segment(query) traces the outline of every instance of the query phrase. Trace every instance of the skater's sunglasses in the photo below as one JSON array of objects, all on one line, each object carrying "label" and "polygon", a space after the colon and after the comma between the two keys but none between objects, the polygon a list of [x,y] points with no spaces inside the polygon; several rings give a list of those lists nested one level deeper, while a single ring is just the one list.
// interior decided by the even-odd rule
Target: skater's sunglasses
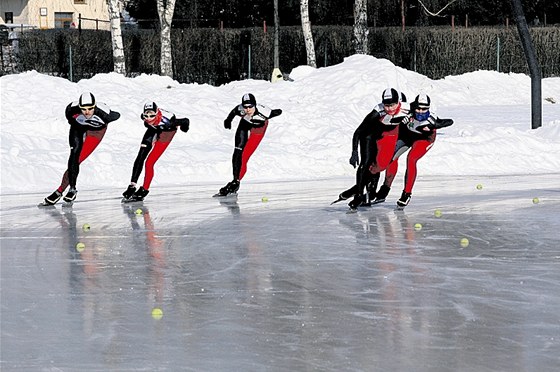
[{"label": "skater's sunglasses", "polygon": [[157,116],[158,115],[154,113],[152,114],[143,114],[144,118],[153,118]]},{"label": "skater's sunglasses", "polygon": [[423,108],[417,107],[419,108],[415,108],[415,111],[424,112],[430,111],[429,110],[429,108]]},{"label": "skater's sunglasses", "polygon": [[251,104],[246,104],[248,105],[243,105],[243,108],[252,108],[255,106]]},{"label": "skater's sunglasses", "polygon": [[90,111],[95,109],[95,106],[82,106],[84,107],[80,107],[81,111]]}]

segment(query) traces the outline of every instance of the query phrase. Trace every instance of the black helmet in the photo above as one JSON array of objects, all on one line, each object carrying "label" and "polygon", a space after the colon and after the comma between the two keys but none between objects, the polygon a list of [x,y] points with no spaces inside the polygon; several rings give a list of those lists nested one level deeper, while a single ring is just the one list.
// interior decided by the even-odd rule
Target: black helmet
[{"label": "black helmet", "polygon": [[95,98],[93,94],[89,92],[85,92],[80,96],[79,101],[79,106],[80,108],[85,107],[95,107],[96,103]]},{"label": "black helmet", "polygon": [[415,100],[413,103],[415,107],[423,109],[429,109],[430,107],[431,100],[429,96],[426,94],[418,94],[420,95],[416,96]]},{"label": "black helmet", "polygon": [[383,91],[382,98],[382,102],[385,106],[386,105],[392,104],[400,102],[401,98],[400,94],[399,93],[396,89],[392,88],[388,88]]},{"label": "black helmet", "polygon": [[242,98],[242,105],[250,105],[255,106],[256,104],[256,99],[254,95],[250,93],[246,93],[248,94],[244,94]]},{"label": "black helmet", "polygon": [[143,113],[145,113],[148,111],[152,111],[157,113],[158,107],[156,103],[154,102],[148,102],[144,104]]}]

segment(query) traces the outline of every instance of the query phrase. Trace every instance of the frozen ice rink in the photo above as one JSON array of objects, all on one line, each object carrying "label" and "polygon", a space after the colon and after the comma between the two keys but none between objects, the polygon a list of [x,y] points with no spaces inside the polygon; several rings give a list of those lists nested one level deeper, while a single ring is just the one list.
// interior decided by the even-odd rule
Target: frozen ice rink
[{"label": "frozen ice rink", "polygon": [[[393,210],[402,187],[397,181],[386,203],[346,215],[346,203],[330,204],[353,180],[334,179],[304,182],[243,184],[237,201],[221,201],[210,196],[222,185],[201,185],[172,188],[154,188],[143,204],[120,204],[120,190],[81,191],[72,208],[35,206],[46,194],[1,196],[1,371],[488,371],[558,371],[560,364],[560,174],[539,176],[476,178],[418,178],[411,203],[403,212]],[[155,320],[150,313],[155,306],[163,310],[163,318]],[[466,248],[459,244],[464,237],[470,242]],[[86,247],[76,250],[78,241]]]}]

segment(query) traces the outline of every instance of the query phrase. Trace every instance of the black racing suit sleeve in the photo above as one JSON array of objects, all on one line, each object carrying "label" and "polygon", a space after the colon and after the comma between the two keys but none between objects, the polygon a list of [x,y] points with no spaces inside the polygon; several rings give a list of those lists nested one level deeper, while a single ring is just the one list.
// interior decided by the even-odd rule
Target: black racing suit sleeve
[{"label": "black racing suit sleeve", "polygon": [[113,111],[112,110],[107,114],[106,114],[102,111],[107,117],[106,118],[102,117],[107,124],[111,122],[115,121],[119,119],[121,115],[119,112]]},{"label": "black racing suit sleeve", "polygon": [[142,139],[140,148],[137,156],[134,162],[132,174],[131,178],[131,182],[136,184],[143,169],[144,163],[153,146],[153,142],[156,140],[158,133],[153,127],[149,127],[146,131]]},{"label": "black racing suit sleeve", "polygon": [[238,106],[237,106],[233,108],[224,121],[224,128],[229,129],[231,129],[232,123],[232,119],[233,121],[234,117],[240,114]]},{"label": "black racing suit sleeve", "polygon": [[240,122],[247,121],[252,127],[253,128],[260,128],[264,126],[265,126],[269,119],[276,117],[282,114],[282,110],[280,109],[272,109],[268,115],[268,116],[258,111],[255,114],[252,119],[248,120],[244,118],[240,120],[242,121]]},{"label": "black racing suit sleeve", "polygon": [[378,120],[380,115],[375,109],[364,118],[362,122],[355,131],[353,135],[352,142],[352,152],[358,151],[358,146],[361,139],[372,134],[374,132],[375,124]]},{"label": "black racing suit sleeve", "polygon": [[176,120],[175,122],[177,127],[179,127],[181,131],[186,132],[189,130],[190,122],[191,121],[187,118],[176,118]]},{"label": "black racing suit sleeve", "polygon": [[66,118],[68,122],[71,126],[77,126],[83,129],[96,131],[106,127],[108,123],[119,119],[121,115],[118,112],[109,110],[109,113],[96,106],[93,114],[102,120],[103,124],[100,126],[98,121],[96,121],[96,125],[88,125],[87,120],[79,124],[76,120],[76,116],[81,115],[81,109],[77,106],[73,106],[71,102],[66,108],[65,113]]},{"label": "black racing suit sleeve", "polygon": [[282,110],[280,109],[273,109],[273,111],[272,109],[269,117],[268,117],[269,119],[272,118],[279,116],[282,114]]},{"label": "black racing suit sleeve", "polygon": [[226,120],[231,121],[235,118],[235,116],[239,115],[238,105],[231,110],[226,119]]},{"label": "black racing suit sleeve", "polygon": [[67,120],[69,124],[77,124],[75,120],[74,115],[80,114],[82,112],[81,111],[78,106],[72,106],[71,102],[66,108],[65,111],[65,115]]}]

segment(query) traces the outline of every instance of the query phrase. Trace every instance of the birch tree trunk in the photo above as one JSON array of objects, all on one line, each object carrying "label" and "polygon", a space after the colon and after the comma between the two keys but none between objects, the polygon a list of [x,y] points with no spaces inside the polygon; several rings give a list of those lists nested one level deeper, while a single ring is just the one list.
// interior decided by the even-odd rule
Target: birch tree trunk
[{"label": "birch tree trunk", "polygon": [[354,18],[353,39],[354,49],[356,54],[369,54],[368,41],[368,35],[369,33],[367,21],[367,0],[355,0],[354,5]]},{"label": "birch tree trunk", "polygon": [[279,26],[280,28],[279,22],[278,1],[279,0],[274,0],[273,4],[274,6],[274,54],[273,59],[274,57],[273,66],[275,68],[279,68]]},{"label": "birch tree trunk", "polygon": [[157,7],[161,30],[160,33],[161,50],[160,69],[161,75],[173,78],[173,65],[172,60],[171,37],[171,26],[175,5],[176,0],[157,0]]},{"label": "birch tree trunk", "polygon": [[307,57],[307,64],[312,67],[317,67],[316,60],[313,38],[309,16],[309,0],[300,0],[300,7],[302,26],[302,30],[306,49]]},{"label": "birch tree trunk", "polygon": [[108,7],[110,19],[110,25],[112,44],[114,68],[114,72],[124,75],[126,75],[126,69],[124,51],[122,35],[121,29],[120,14],[120,0],[107,0]]}]

